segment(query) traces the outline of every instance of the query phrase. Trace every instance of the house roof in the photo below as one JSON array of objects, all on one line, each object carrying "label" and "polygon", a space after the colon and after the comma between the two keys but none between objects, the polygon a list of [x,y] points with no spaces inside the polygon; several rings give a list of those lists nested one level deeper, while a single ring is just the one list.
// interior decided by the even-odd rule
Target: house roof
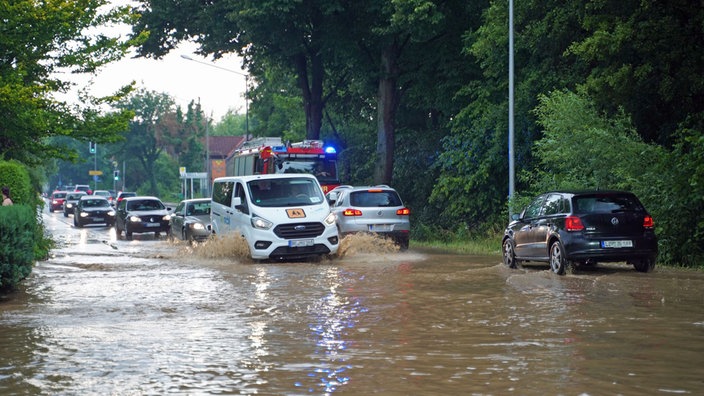
[{"label": "house roof", "polygon": [[209,144],[210,158],[217,158],[224,159],[229,157],[234,154],[234,151],[240,147],[246,140],[246,136],[209,136]]}]

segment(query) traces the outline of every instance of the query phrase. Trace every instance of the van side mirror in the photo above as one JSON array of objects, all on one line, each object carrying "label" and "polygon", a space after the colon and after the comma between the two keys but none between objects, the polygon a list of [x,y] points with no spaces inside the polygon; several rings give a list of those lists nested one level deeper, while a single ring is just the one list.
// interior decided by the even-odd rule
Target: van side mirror
[{"label": "van side mirror", "polygon": [[233,207],[236,209],[238,209],[242,208],[243,204],[242,203],[242,198],[240,197],[234,197],[233,200]]},{"label": "van side mirror", "polygon": [[336,202],[339,197],[337,192],[331,192],[327,194],[327,199],[330,205]]}]

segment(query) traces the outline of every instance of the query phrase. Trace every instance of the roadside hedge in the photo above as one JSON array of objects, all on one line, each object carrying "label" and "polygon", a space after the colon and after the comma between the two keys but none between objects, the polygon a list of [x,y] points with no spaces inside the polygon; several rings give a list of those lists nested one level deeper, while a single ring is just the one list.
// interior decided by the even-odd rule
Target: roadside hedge
[{"label": "roadside hedge", "polygon": [[38,226],[36,222],[35,209],[29,206],[16,204],[11,206],[0,207],[0,290],[4,291],[14,289],[18,283],[27,277],[31,272],[35,256],[36,231]]}]

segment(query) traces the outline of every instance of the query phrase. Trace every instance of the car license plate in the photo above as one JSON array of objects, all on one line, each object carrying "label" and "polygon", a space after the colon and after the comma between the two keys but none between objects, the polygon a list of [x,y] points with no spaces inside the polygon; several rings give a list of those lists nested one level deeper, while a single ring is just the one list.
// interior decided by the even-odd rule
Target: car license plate
[{"label": "car license plate", "polygon": [[315,242],[311,239],[307,239],[305,240],[290,240],[288,244],[290,248],[291,247],[302,247],[313,246]]},{"label": "car license plate", "polygon": [[614,240],[610,241],[602,241],[601,246],[604,248],[616,248],[633,247],[633,242],[630,240]]},{"label": "car license plate", "polygon": [[160,223],[148,223],[147,222],[146,227],[159,227],[160,225]]},{"label": "car license plate", "polygon": [[369,231],[374,232],[387,232],[391,231],[391,227],[393,227],[389,224],[379,224],[377,225],[369,225]]},{"label": "car license plate", "polygon": [[94,222],[100,222],[105,221],[101,218],[97,217],[93,217],[92,220]]}]

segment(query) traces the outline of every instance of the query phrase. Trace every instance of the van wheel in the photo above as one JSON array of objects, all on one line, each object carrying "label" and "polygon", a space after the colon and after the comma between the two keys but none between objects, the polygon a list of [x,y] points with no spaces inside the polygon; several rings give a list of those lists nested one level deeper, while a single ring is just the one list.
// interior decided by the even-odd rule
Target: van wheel
[{"label": "van wheel", "polygon": [[554,241],[550,247],[550,257],[549,255],[551,270],[556,274],[560,275],[564,275],[566,270],[567,265],[567,261],[565,257],[564,247],[560,241]]}]

